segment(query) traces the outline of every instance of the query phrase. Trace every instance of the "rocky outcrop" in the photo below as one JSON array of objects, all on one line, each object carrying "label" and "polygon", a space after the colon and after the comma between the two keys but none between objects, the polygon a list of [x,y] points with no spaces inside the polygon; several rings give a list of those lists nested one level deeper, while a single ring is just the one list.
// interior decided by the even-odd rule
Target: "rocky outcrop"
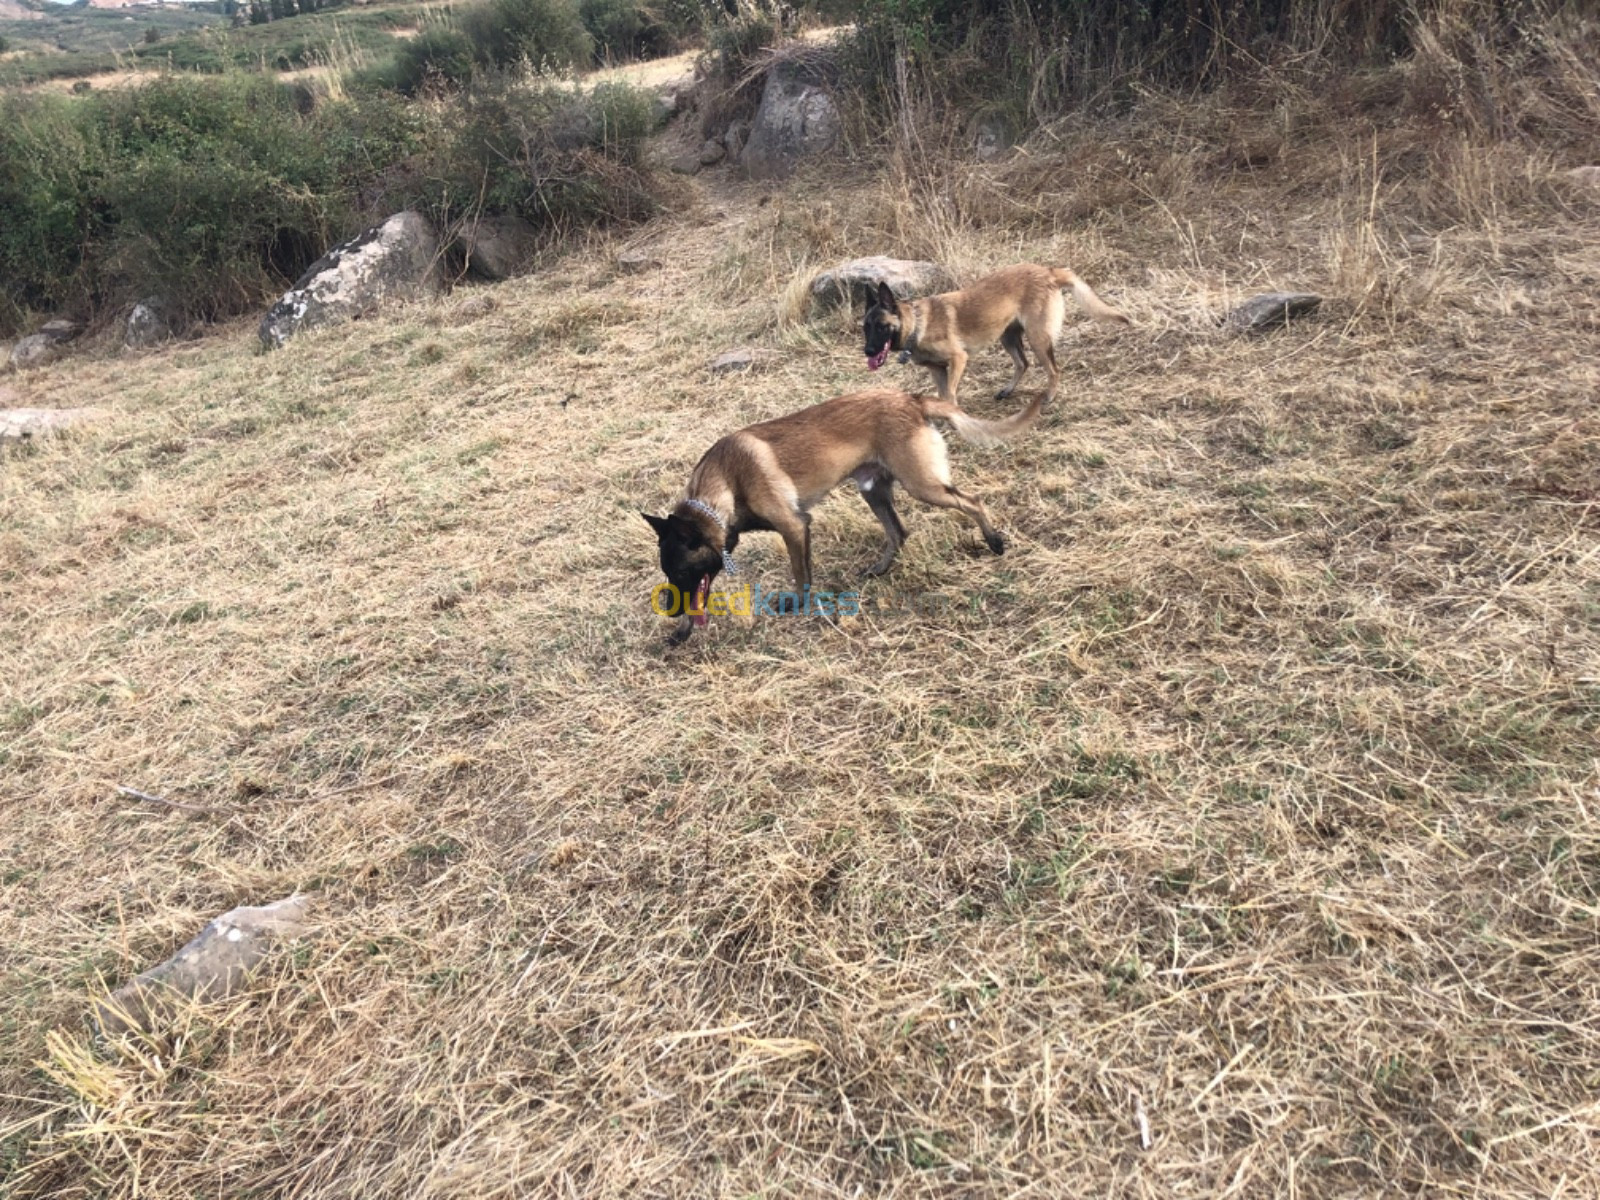
[{"label": "rocky outcrop", "polygon": [[536,237],[534,226],[520,217],[508,214],[481,216],[463,230],[461,238],[469,269],[476,275],[486,280],[497,281],[508,279],[523,272],[532,258]]},{"label": "rocky outcrop", "polygon": [[826,153],[836,146],[842,129],[838,110],[818,71],[808,64],[779,62],[767,74],[763,94],[740,160],[751,179],[780,179],[790,174],[801,161]]},{"label": "rocky outcrop", "polygon": [[903,260],[882,256],[873,256],[844,263],[820,274],[812,281],[811,290],[814,306],[824,308],[842,305],[865,308],[875,297],[880,284],[887,284],[902,301],[956,289],[955,280],[942,265],[929,261]]},{"label": "rocky outcrop", "polygon": [[368,315],[387,303],[436,295],[441,286],[438,239],[425,217],[415,212],[402,212],[338,246],[311,266],[295,285],[268,312],[259,326],[259,337],[267,348],[280,348],[295,332]]}]

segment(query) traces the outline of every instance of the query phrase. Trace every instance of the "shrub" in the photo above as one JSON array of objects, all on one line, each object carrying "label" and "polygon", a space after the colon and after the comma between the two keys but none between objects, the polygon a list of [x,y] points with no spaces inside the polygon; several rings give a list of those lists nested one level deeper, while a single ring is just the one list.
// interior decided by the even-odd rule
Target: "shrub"
[{"label": "shrub", "polygon": [[596,54],[615,59],[643,59],[659,57],[672,52],[682,36],[690,29],[686,11],[673,12],[648,5],[640,0],[580,0],[580,16],[595,44]]},{"label": "shrub", "polygon": [[460,14],[457,24],[474,45],[478,61],[503,67],[526,59],[535,67],[568,68],[590,60],[594,42],[585,28],[575,0],[488,0],[486,4],[475,5]]},{"label": "shrub", "polygon": [[189,317],[213,317],[243,310],[302,271],[339,234],[348,230],[383,166],[413,152],[419,139],[416,122],[399,100],[326,104],[308,117],[297,111],[290,90],[266,79],[240,75],[220,80],[172,75],[133,89],[109,89],[72,102],[43,95],[0,95],[0,231],[0,325],[14,324],[24,307],[95,309],[118,306],[150,291],[163,291]]},{"label": "shrub", "polygon": [[444,217],[479,206],[490,212],[514,212],[540,227],[555,230],[639,219],[656,210],[648,173],[641,167],[641,149],[652,122],[649,94],[621,84],[605,85],[589,93],[553,85],[528,84],[494,72],[480,75],[460,105],[449,109],[429,160],[421,166],[415,200]]},{"label": "shrub", "polygon": [[656,209],[641,150],[652,122],[652,99],[642,91],[613,83],[587,92],[481,68],[461,95],[442,105],[413,105],[392,92],[358,92],[301,111],[291,88],[253,75],[165,77],[137,88],[100,90],[79,100],[46,93],[0,93],[0,331],[17,328],[29,309],[116,310],[153,291],[171,297],[180,317],[211,318],[246,311],[289,284],[333,243],[404,207],[417,206],[444,222],[468,209],[516,212],[549,231],[641,218]]},{"label": "shrub", "polygon": [[395,58],[393,68],[393,86],[405,95],[412,96],[427,87],[443,90],[453,90],[465,85],[472,77],[474,62],[473,44],[465,34],[451,28],[435,27],[424,31],[401,47]]}]

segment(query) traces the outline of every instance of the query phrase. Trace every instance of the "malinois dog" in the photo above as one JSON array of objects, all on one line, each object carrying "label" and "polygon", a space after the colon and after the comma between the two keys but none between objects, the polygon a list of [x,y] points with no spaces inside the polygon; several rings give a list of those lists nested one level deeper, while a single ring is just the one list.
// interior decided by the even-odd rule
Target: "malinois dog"
[{"label": "malinois dog", "polygon": [[1068,269],[1021,263],[995,272],[961,290],[910,301],[900,301],[886,284],[880,283],[875,303],[869,305],[863,323],[868,370],[878,371],[892,350],[900,352],[901,362],[910,361],[930,369],[941,400],[954,405],[970,347],[985,346],[998,338],[1015,363],[1015,373],[1010,383],[998,392],[996,399],[1011,397],[1027,369],[1024,339],[1031,345],[1047,375],[1044,403],[1054,399],[1060,375],[1053,345],[1061,330],[1066,309],[1060,290],[1068,287],[1092,318],[1130,325],[1129,316],[1103,302],[1086,283]]},{"label": "malinois dog", "polygon": [[878,389],[841,396],[722,437],[705,453],[691,474],[683,498],[666,517],[640,513],[658,534],[660,566],[685,607],[668,644],[681,645],[705,619],[712,580],[728,565],[743,533],[774,530],[784,539],[796,587],[804,594],[812,584],[810,509],[843,480],[851,478],[884,529],[887,544],[867,574],[887,572],[908,535],[895,510],[891,493],[897,481],[914,497],[933,506],[955,509],[975,521],[993,553],[1003,554],[1006,541],[994,527],[981,501],[952,485],[946,442],[932,421],[946,419],[963,439],[978,445],[994,445],[1024,432],[1039,416],[1043,399],[1037,396],[1024,410],[1002,420],[980,420],[935,397]]}]

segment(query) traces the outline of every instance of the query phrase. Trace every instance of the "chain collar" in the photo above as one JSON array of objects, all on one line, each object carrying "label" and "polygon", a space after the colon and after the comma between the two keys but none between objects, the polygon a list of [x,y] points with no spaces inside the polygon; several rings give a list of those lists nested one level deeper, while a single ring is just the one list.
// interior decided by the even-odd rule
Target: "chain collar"
[{"label": "chain collar", "polygon": [[[713,521],[726,538],[727,526],[723,518],[712,506],[697,498],[687,498],[683,501],[684,505],[704,515]],[[724,570],[731,575],[738,574],[738,569],[730,553],[724,547],[721,551]]]}]

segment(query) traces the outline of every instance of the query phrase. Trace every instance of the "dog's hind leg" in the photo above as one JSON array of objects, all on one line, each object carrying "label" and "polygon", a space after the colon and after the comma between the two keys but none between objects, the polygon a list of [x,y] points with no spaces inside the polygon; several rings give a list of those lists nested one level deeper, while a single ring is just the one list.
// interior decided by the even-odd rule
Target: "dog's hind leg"
[{"label": "dog's hind leg", "polygon": [[855,472],[855,479],[863,497],[884,529],[886,543],[880,559],[865,571],[870,576],[881,575],[889,569],[908,535],[894,508],[892,495],[894,477],[879,467],[875,470],[862,469]]},{"label": "dog's hind leg", "polygon": [[996,399],[1003,400],[1009,398],[1015,391],[1027,370],[1028,362],[1024,349],[1023,327],[1020,322],[1013,322],[1003,333],[1000,340],[1014,362],[1015,372],[1011,381],[996,394]]},{"label": "dog's hind leg", "polygon": [[933,506],[951,508],[963,513],[978,525],[989,548],[997,555],[1003,554],[1006,547],[1005,539],[993,525],[981,500],[960,491],[952,483],[944,440],[935,429],[927,426],[906,443],[902,451],[889,466],[895,477],[913,497]]},{"label": "dog's hind leg", "polygon": [[1028,326],[1026,331],[1028,340],[1046,375],[1044,400],[1047,404],[1055,397],[1060,377],[1060,373],[1055,354],[1055,340],[1060,336],[1065,314],[1065,303],[1058,291],[1048,298],[1044,322]]}]

